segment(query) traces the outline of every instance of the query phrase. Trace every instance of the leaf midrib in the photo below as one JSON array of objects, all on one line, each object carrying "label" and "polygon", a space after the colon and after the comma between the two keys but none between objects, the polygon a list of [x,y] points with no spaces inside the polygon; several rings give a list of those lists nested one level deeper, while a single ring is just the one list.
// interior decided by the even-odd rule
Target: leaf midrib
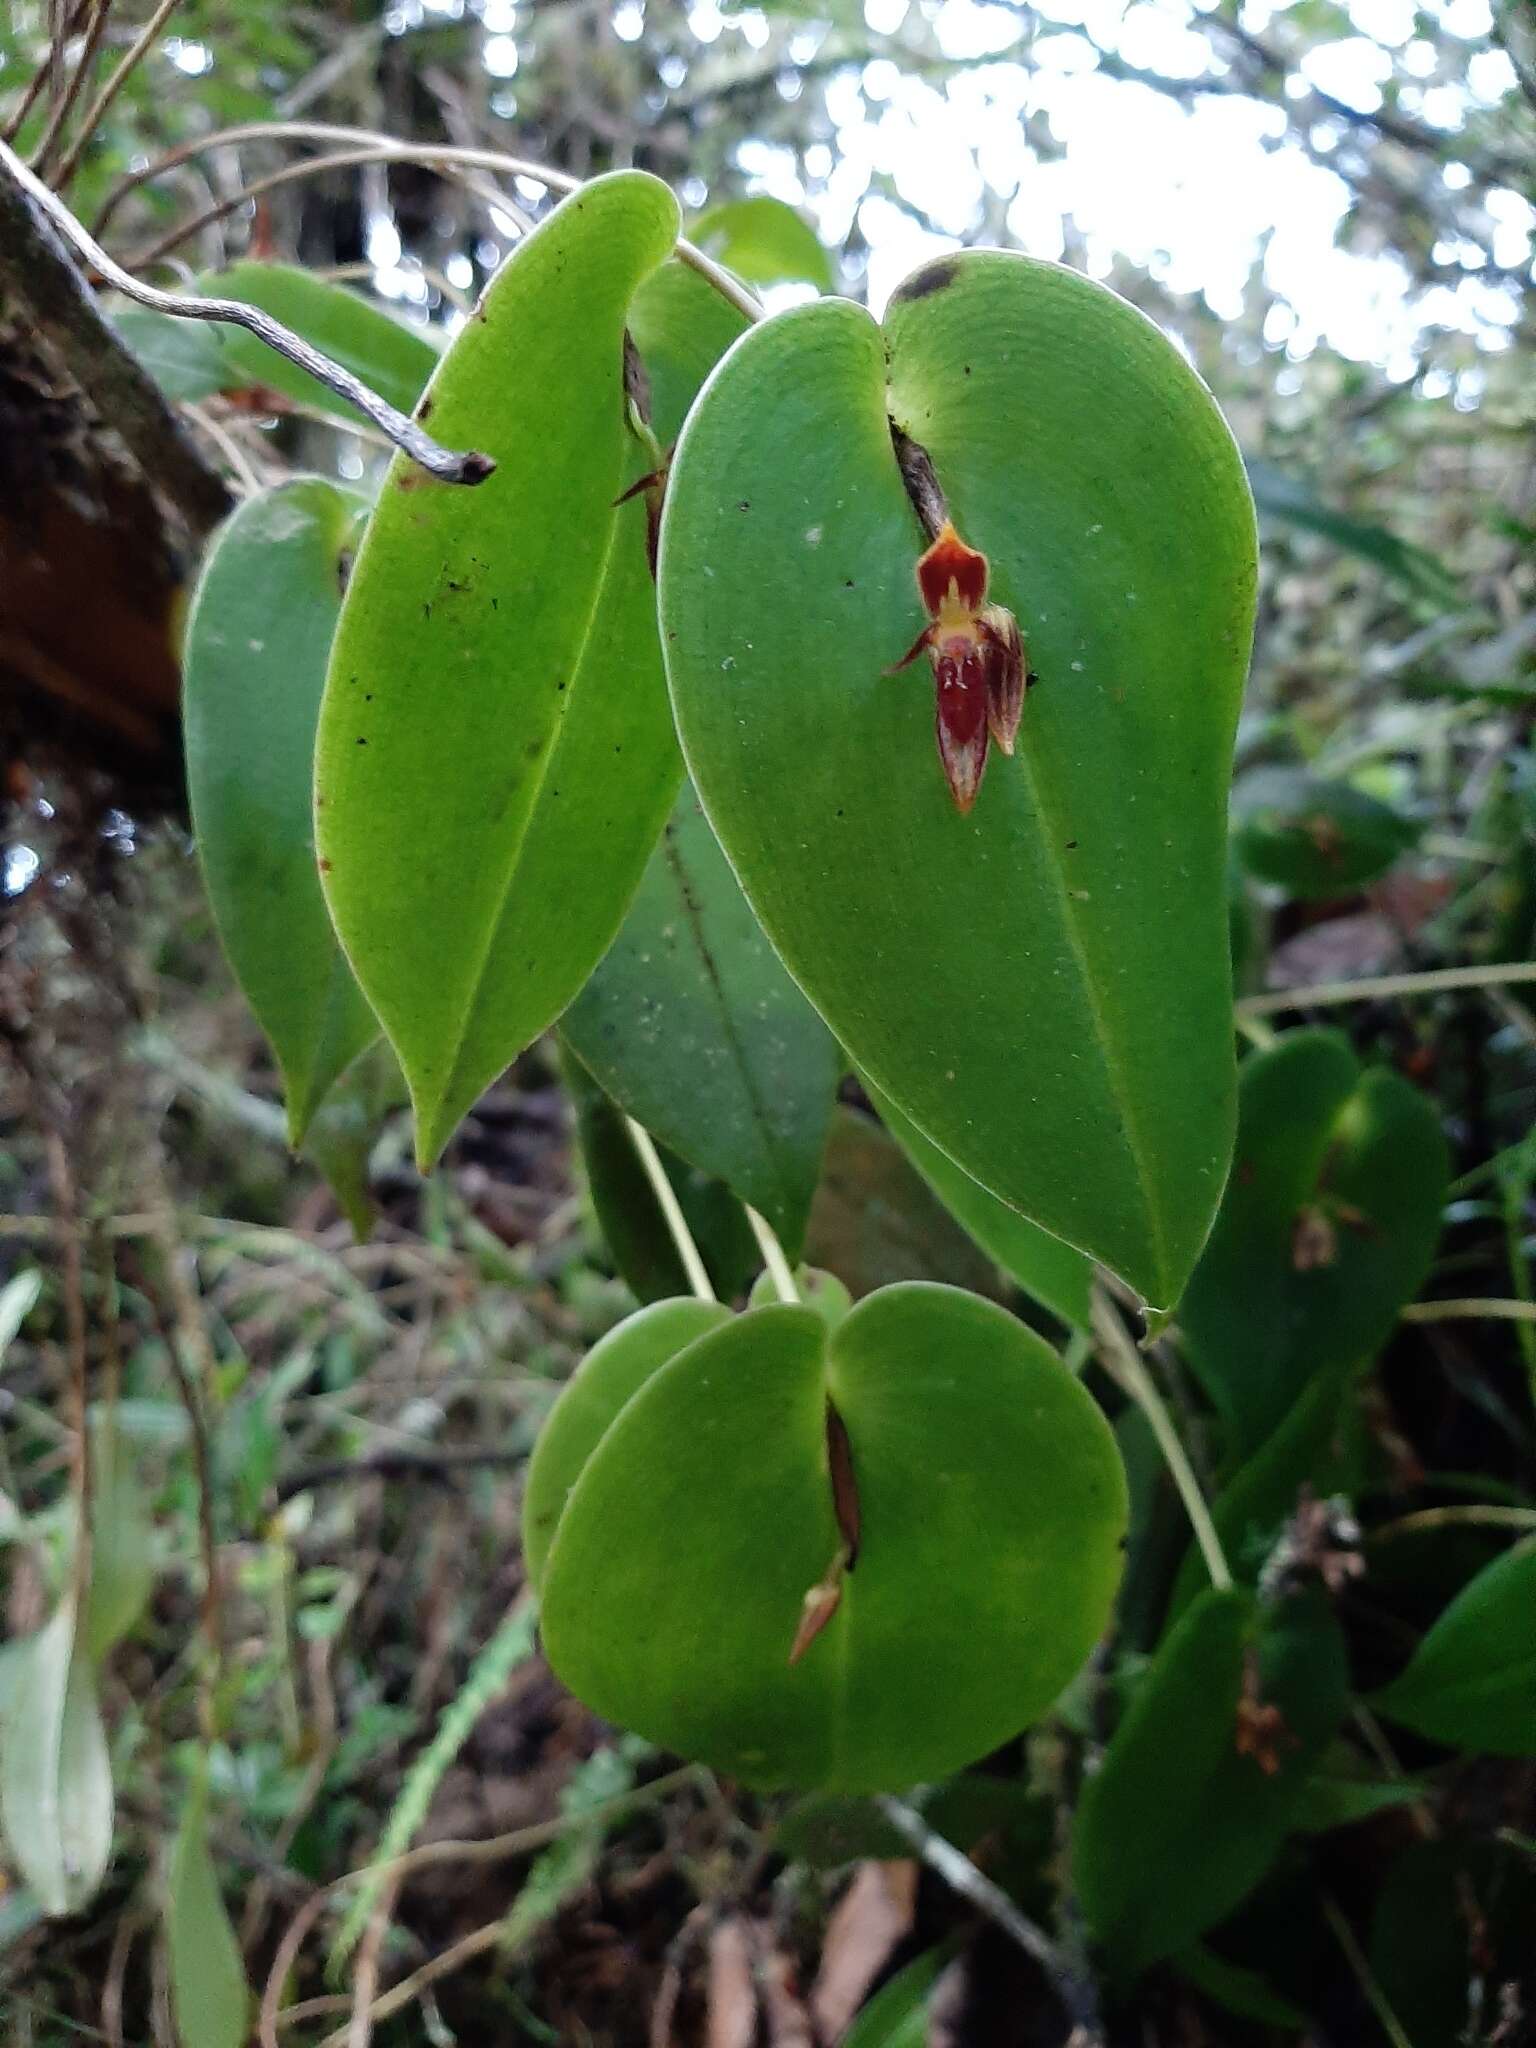
[{"label": "leaf midrib", "polygon": [[[501,881],[492,901],[485,936],[469,983],[460,1021],[433,1109],[438,1115],[462,1082],[461,1067],[470,1029],[527,840],[542,803],[544,791],[577,697],[585,693],[579,688],[601,601],[606,589],[620,525],[616,510],[610,506],[607,540],[580,631],[572,643],[569,686],[562,694],[548,744],[544,749],[520,829],[513,836]],[[622,444],[615,470],[622,474]]]}]

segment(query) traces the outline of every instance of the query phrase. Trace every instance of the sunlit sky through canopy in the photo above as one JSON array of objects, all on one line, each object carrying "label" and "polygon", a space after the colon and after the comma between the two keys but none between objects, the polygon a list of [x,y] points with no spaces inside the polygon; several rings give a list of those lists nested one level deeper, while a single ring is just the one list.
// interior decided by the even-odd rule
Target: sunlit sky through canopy
[{"label": "sunlit sky through canopy", "polygon": [[[1224,28],[1188,0],[1038,0],[1028,8],[995,0],[865,0],[861,54],[838,63],[839,29],[797,6],[778,85],[786,98],[822,94],[829,138],[803,150],[749,136],[734,151],[744,185],[806,209],[830,246],[854,243],[846,281],[879,311],[902,276],[925,257],[975,241],[1008,242],[1034,254],[1073,261],[1102,277],[1129,263],[1174,294],[1198,295],[1225,322],[1266,305],[1263,341],[1299,360],[1322,345],[1404,381],[1420,371],[1423,337],[1439,329],[1484,352],[1505,349],[1531,274],[1536,211],[1522,192],[1461,162],[1455,147],[1469,124],[1483,128],[1516,81],[1510,59],[1490,36],[1489,0],[1339,0],[1330,13],[1348,32],[1317,32],[1313,0],[1250,0]],[[1389,239],[1344,231],[1358,189],[1358,147],[1378,140],[1368,117],[1408,122],[1431,147],[1407,153],[1396,199],[1423,225],[1429,264],[1416,278]],[[484,69],[501,85],[491,103],[515,131],[519,43],[530,17],[518,0],[392,0],[385,24],[397,32],[445,19],[479,16]],[[686,13],[696,71],[783,44],[783,15],[699,0]],[[1284,79],[1285,105],[1250,94],[1252,77],[1236,67],[1246,50],[1303,49]],[[423,280],[402,269],[386,217],[373,258],[384,291],[419,298]],[[616,39],[633,44],[647,34],[646,0],[605,0]],[[1476,243],[1438,227],[1440,213],[1475,200],[1481,226]],[[689,63],[674,55],[660,65],[666,87],[693,85]],[[1464,371],[1457,401],[1475,403],[1479,377]],[[1333,163],[1356,150],[1355,189]]]}]

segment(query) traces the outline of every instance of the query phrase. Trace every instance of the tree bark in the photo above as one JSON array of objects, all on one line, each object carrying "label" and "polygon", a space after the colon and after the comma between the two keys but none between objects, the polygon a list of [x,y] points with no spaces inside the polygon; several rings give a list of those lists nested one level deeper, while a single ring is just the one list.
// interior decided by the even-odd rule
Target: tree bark
[{"label": "tree bark", "polygon": [[131,786],[151,782],[174,766],[179,677],[178,643],[185,591],[205,538],[229,508],[230,496],[152,380],[117,337],[55,229],[10,180],[0,176],[0,740],[9,774],[45,750]]}]

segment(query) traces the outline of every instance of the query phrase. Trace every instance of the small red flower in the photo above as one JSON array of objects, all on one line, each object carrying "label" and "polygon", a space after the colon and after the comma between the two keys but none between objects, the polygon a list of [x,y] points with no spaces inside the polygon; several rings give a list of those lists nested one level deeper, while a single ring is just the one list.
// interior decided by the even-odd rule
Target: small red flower
[{"label": "small red flower", "polygon": [[904,668],[926,650],[933,667],[936,685],[936,730],[939,754],[952,796],[962,814],[970,811],[980,786],[990,737],[1009,755],[1013,753],[1026,689],[1033,678],[1027,670],[1018,622],[1005,607],[987,602],[988,558],[963,542],[948,521],[915,566],[918,586],[930,622],[895,668]]}]

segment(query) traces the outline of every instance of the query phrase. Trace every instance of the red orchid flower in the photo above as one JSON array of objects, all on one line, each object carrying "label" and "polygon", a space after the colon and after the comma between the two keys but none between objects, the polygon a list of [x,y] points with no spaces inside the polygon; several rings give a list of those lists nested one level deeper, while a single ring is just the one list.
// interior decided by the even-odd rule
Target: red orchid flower
[{"label": "red orchid flower", "polygon": [[936,680],[936,733],[941,762],[954,802],[963,815],[971,809],[980,788],[990,737],[1009,755],[1013,754],[1026,688],[1035,678],[1027,671],[1018,623],[1006,608],[986,601],[989,568],[986,556],[966,545],[948,521],[915,566],[919,590],[930,621],[895,669],[903,668],[927,650]]}]

